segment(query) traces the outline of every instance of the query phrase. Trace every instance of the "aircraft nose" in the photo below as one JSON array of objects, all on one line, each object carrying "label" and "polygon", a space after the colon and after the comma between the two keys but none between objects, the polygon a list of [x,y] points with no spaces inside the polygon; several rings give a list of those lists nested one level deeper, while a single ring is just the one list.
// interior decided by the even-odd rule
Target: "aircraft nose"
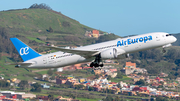
[{"label": "aircraft nose", "polygon": [[177,40],[177,38],[173,36],[173,42],[176,42]]}]

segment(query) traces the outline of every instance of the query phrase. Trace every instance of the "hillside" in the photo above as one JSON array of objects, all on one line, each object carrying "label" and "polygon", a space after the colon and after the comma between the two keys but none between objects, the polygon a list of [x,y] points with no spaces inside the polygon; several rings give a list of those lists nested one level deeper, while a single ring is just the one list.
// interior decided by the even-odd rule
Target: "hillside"
[{"label": "hillside", "polygon": [[[16,37],[18,38],[35,49],[36,51],[41,52],[42,52],[43,48],[37,49],[40,44],[50,43],[53,44],[60,46],[79,46],[96,43],[97,42],[101,42],[101,38],[99,38],[100,40],[93,38],[85,37],[85,32],[87,31],[91,31],[94,29],[89,27],[88,27],[79,23],[79,22],[64,15],[59,12],[53,11],[54,10],[40,9],[20,9],[22,10],[17,10],[1,11],[0,14],[0,52],[12,53],[16,53],[15,49],[14,48],[9,40],[10,37]],[[106,38],[106,40],[110,40],[117,38],[117,36],[113,34],[109,35],[102,36]],[[100,33],[104,33],[101,30]]]},{"label": "hillside", "polygon": [[[43,40],[46,41],[46,40],[51,41],[55,40],[55,41],[59,40],[59,42],[64,40],[61,38],[68,36],[74,36],[78,37],[73,41],[76,41],[84,36],[85,31],[88,30],[92,30],[92,28],[90,28],[79,23],[79,22],[72,19],[58,12],[44,9],[24,9],[24,10],[4,11],[0,12],[0,26],[7,29],[10,35],[14,37],[25,37],[24,40],[31,40],[38,37]],[[49,28],[50,26],[53,30],[52,34],[48,32]]]}]

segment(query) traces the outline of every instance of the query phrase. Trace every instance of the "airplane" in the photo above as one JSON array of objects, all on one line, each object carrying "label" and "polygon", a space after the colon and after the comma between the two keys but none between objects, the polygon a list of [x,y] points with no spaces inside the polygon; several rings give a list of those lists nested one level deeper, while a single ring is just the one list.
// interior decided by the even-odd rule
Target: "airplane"
[{"label": "airplane", "polygon": [[129,57],[129,53],[137,52],[139,51],[151,49],[161,47],[163,48],[163,52],[165,52],[165,48],[171,46],[171,43],[175,42],[177,40],[175,37],[168,33],[162,32],[152,32],[154,33],[150,33],[129,37],[123,38],[119,38],[114,40],[95,44],[79,47],[78,47],[74,49],[67,49],[58,47],[50,46],[44,46],[47,48],[58,50],[58,52],[51,53],[43,55],[38,53],[17,38],[10,38],[10,39],[14,45],[17,50],[23,61],[24,62],[17,63],[15,67],[22,68],[50,68],[57,68],[75,64],[79,63],[90,62],[91,62],[90,67],[95,68],[103,67],[103,63],[102,60],[109,59],[120,59]]}]

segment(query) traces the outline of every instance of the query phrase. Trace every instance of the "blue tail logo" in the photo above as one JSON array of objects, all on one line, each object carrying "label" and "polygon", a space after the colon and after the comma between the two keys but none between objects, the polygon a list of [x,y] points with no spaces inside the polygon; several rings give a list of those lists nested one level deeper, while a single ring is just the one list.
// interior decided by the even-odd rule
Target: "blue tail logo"
[{"label": "blue tail logo", "polygon": [[29,52],[29,47],[24,47],[26,48],[21,48],[19,54],[20,52],[21,57],[23,55],[27,55]]},{"label": "blue tail logo", "polygon": [[10,38],[10,39],[18,52],[23,60],[24,61],[26,61],[37,57],[41,56],[41,55],[32,49],[24,43],[18,39],[16,38]]}]

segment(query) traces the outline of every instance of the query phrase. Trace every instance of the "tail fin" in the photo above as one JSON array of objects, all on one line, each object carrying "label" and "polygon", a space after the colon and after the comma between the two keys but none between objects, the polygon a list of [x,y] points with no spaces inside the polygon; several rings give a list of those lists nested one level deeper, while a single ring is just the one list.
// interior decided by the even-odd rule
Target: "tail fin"
[{"label": "tail fin", "polygon": [[24,61],[26,61],[37,57],[41,56],[41,55],[32,49],[24,43],[17,38],[10,38],[10,39],[15,47],[19,54],[23,60]]}]

